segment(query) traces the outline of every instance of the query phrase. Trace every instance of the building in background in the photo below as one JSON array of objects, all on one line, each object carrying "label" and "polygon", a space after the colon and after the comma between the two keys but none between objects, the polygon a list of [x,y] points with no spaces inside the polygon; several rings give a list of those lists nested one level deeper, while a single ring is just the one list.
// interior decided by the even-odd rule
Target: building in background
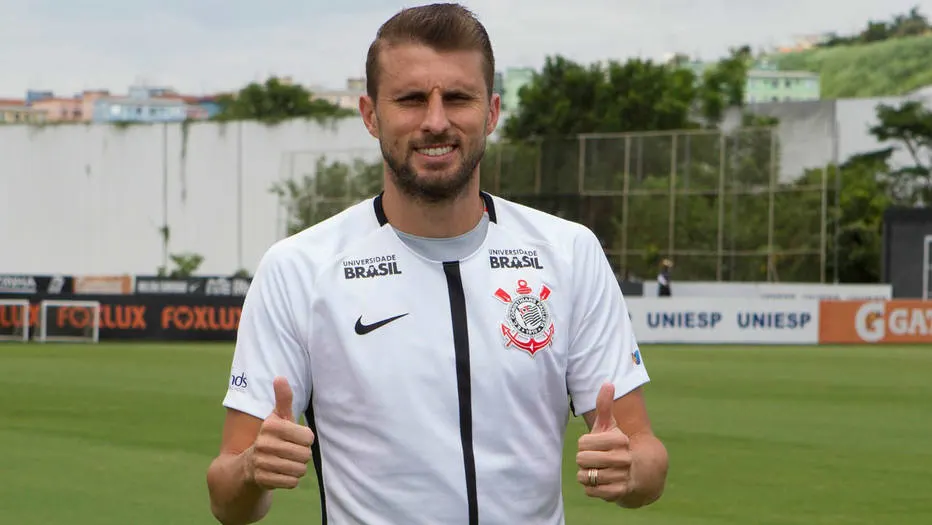
[{"label": "building in background", "polygon": [[70,97],[58,97],[51,91],[39,91],[31,90],[27,92],[26,103],[29,107],[45,111],[49,122],[88,122],[92,120],[94,104],[98,99],[111,95],[105,90],[86,90]]},{"label": "building in background", "polygon": [[[766,61],[758,61],[748,72],[745,88],[745,97],[744,102],[748,104],[770,102],[814,101],[821,99],[821,91],[820,74],[806,71],[788,71],[780,70],[774,65]],[[700,80],[706,68],[714,64],[694,61],[682,61],[679,66],[690,69]]]},{"label": "building in background", "polygon": [[821,92],[820,78],[818,74],[804,71],[783,71],[758,69],[749,71],[745,93],[745,103],[809,101],[819,100]]},{"label": "building in background", "polygon": [[87,90],[69,97],[56,96],[52,91],[29,90],[25,99],[0,99],[0,123],[80,122],[178,122],[186,120],[206,120],[218,114],[222,110],[216,96],[193,96],[180,94],[170,88],[162,87],[131,86],[126,95],[115,95],[106,90]]},{"label": "building in background", "polygon": [[821,96],[820,76],[816,73],[805,71],[781,71],[773,63],[766,61],[758,61],[748,73],[745,95],[745,103],[812,101],[819,100]]},{"label": "building in background", "polygon": [[32,101],[30,107],[41,110],[46,112],[48,122],[82,122],[87,120],[84,113],[84,106],[83,99],[79,97],[67,98],[57,98],[53,96]]},{"label": "building in background", "polygon": [[366,94],[366,78],[354,77],[346,79],[346,85],[345,89],[339,90],[317,89],[310,89],[312,98],[318,100],[324,100],[341,108],[354,110],[358,110],[360,96]]},{"label": "building in background", "polygon": [[93,104],[92,121],[97,122],[127,122],[150,123],[177,122],[188,120],[205,120],[217,114],[220,110],[220,106],[213,97],[204,97],[181,95],[169,87],[131,86],[126,96],[116,96],[110,95],[98,97]]},{"label": "building in background", "polygon": [[0,99],[0,124],[33,124],[44,123],[47,118],[46,111],[28,106],[25,99]]},{"label": "building in background", "polygon": [[514,67],[512,68],[507,68],[503,76],[503,93],[502,106],[503,112],[510,113],[514,113],[519,109],[520,105],[519,93],[520,89],[532,81],[536,70],[532,68]]},{"label": "building in background", "polygon": [[792,44],[780,46],[776,47],[776,52],[781,54],[799,52],[809,50],[820,44],[824,43],[829,39],[828,35],[822,34],[812,34],[810,35],[805,35],[797,36]]},{"label": "building in background", "polygon": [[184,101],[169,99],[139,99],[123,96],[111,96],[100,98],[94,105],[93,122],[133,122],[146,123],[179,122],[186,120],[188,115],[188,109]]},{"label": "building in background", "polygon": [[504,74],[500,72],[494,72],[493,89],[493,93],[497,94],[500,96],[504,96]]},{"label": "building in background", "polygon": [[31,106],[34,102],[45,99],[54,98],[54,94],[52,91],[48,91],[28,90],[26,96],[25,102],[27,106]]}]

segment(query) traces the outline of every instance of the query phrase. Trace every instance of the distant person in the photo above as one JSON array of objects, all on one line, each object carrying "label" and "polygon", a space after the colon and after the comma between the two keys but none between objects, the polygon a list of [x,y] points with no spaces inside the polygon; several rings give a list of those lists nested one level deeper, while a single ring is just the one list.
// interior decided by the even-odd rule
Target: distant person
[{"label": "distant person", "polygon": [[[494,57],[486,30],[467,9],[456,4],[436,4],[402,10],[381,27],[367,58],[367,94],[360,98],[360,111],[367,129],[379,141],[384,161],[384,192],[272,246],[262,258],[245,299],[224,405],[227,409],[220,451],[206,473],[212,512],[222,524],[239,524],[260,521],[270,509],[272,490],[296,488],[312,460],[321,496],[322,522],[333,525],[564,524],[562,465],[570,403],[591,431],[573,443],[581,491],[620,507],[642,507],[661,497],[669,464],[665,447],[653,433],[641,388],[649,379],[616,277],[596,236],[587,228],[479,191],[479,168],[487,137],[495,130],[500,114],[500,96],[493,93]],[[297,423],[303,412],[309,426]]]},{"label": "distant person", "polygon": [[672,297],[672,288],[671,273],[673,266],[671,259],[664,259],[661,264],[661,268],[657,277],[658,287],[658,296],[663,297]]}]

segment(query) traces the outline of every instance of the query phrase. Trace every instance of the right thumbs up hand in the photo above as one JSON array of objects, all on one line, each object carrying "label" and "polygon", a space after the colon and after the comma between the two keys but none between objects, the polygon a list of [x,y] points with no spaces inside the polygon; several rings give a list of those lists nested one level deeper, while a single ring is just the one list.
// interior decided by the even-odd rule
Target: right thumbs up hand
[{"label": "right thumbs up hand", "polygon": [[295,488],[307,471],[307,465],[311,458],[310,447],[315,437],[310,428],[296,423],[292,406],[293,394],[286,378],[277,376],[273,382],[275,397],[275,409],[261,424],[256,440],[252,446],[248,461],[249,477],[255,484],[264,489]]}]

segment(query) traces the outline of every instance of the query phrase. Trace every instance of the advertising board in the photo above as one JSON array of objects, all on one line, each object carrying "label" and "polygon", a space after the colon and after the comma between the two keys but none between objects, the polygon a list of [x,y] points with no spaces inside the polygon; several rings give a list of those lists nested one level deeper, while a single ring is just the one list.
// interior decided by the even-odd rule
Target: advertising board
[{"label": "advertising board", "polygon": [[154,294],[154,295],[220,296],[244,297],[251,282],[251,278],[231,277],[192,277],[177,279],[149,276],[136,276],[135,281],[135,293],[143,295]]},{"label": "advertising board", "polygon": [[820,305],[821,326],[819,332],[819,343],[824,344],[894,344],[915,343],[932,344],[932,301],[910,300],[895,300],[891,301],[823,301]]},{"label": "advertising board", "polygon": [[[234,340],[239,321],[243,302],[241,297],[225,296],[200,297],[194,296],[83,295],[67,297],[56,296],[55,299],[69,299],[100,302],[99,325],[100,340],[202,341],[221,340]],[[49,332],[60,333],[79,332],[92,322],[85,308],[71,308],[64,306],[53,310],[47,320]],[[0,305],[0,332],[11,331],[22,319],[22,313],[12,307]],[[33,334],[37,331],[39,320],[39,303],[48,296],[28,296],[30,303],[29,323]]]},{"label": "advertising board", "polygon": [[818,300],[764,300],[752,298],[630,298],[626,301],[636,337],[640,343],[741,344],[817,344],[819,336],[819,318],[820,312]]},{"label": "advertising board", "polygon": [[72,294],[74,278],[70,276],[51,275],[0,274],[0,294],[11,295],[20,295],[25,296],[39,293],[56,294]]}]

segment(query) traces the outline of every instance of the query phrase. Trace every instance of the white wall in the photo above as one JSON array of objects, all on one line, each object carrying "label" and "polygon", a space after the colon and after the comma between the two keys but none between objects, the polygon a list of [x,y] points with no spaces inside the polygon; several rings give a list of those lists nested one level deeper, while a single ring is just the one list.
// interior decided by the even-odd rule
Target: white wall
[{"label": "white wall", "polygon": [[[201,274],[229,274],[242,267],[252,272],[265,249],[284,235],[284,212],[269,190],[275,181],[312,172],[316,161],[322,154],[333,160],[351,160],[355,157],[379,158],[378,142],[369,136],[359,118],[349,118],[328,126],[298,120],[271,127],[256,123],[194,123],[187,128],[187,140],[182,124],[118,127],[108,125],[0,126],[0,273],[52,274],[152,274],[164,261],[159,229],[166,217],[171,230],[170,253],[195,252],[206,257]],[[873,110],[878,102],[898,103],[907,98],[873,99],[756,105],[751,109],[780,117],[781,179],[795,179],[807,168],[824,166],[831,161],[836,140],[840,161],[855,153],[881,148],[866,131],[875,121]],[[728,119],[732,125],[738,120],[733,111]]]},{"label": "white wall", "polygon": [[[746,111],[779,118],[778,131],[780,150],[780,181],[794,181],[807,169],[825,167],[836,158],[841,164],[853,155],[899,145],[895,142],[883,143],[876,140],[870,133],[869,128],[879,123],[876,117],[876,109],[879,104],[897,106],[909,100],[918,100],[932,110],[932,96],[917,94],[897,97],[860,98],[795,102],[782,102],[751,104],[747,106]],[[742,111],[732,107],[726,113],[724,128],[733,129],[740,124]],[[894,166],[913,165],[912,158],[903,150],[895,152],[891,160]]]},{"label": "white wall", "polygon": [[140,125],[123,128],[105,125],[0,126],[0,273],[53,274],[152,274],[164,262],[160,229],[166,215],[171,232],[169,253],[194,252],[205,256],[201,274],[229,274],[242,267],[252,271],[264,251],[284,233],[284,217],[276,197],[268,191],[277,180],[312,169],[318,155],[348,159],[358,155],[377,156],[379,146],[356,117],[328,126],[298,120],[271,127],[256,123],[196,123],[187,128],[187,140],[181,124]]}]

